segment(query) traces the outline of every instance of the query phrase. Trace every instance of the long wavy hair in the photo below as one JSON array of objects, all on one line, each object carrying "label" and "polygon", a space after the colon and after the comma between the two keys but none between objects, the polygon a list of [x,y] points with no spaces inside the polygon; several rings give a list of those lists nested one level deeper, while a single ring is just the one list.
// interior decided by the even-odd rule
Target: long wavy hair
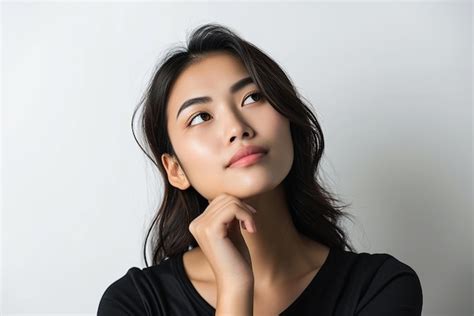
[{"label": "long wavy hair", "polygon": [[[147,242],[151,235],[152,266],[158,264],[163,260],[198,246],[196,241],[188,228],[191,221],[203,212],[208,205],[208,200],[199,194],[192,186],[185,190],[177,189],[169,183],[166,171],[161,162],[161,154],[168,153],[180,162],[171,143],[167,130],[167,119],[166,110],[171,87],[183,70],[202,59],[210,52],[228,52],[239,58],[262,94],[275,109],[289,120],[294,150],[294,159],[291,170],[283,182],[289,210],[296,229],[302,234],[329,247],[356,252],[339,222],[343,216],[350,217],[343,209],[351,204],[343,205],[320,183],[318,168],[324,149],[324,139],[321,127],[315,115],[304,102],[288,77],[278,64],[257,47],[241,38],[230,28],[214,23],[198,26],[187,38],[187,47],[179,46],[171,49],[157,66],[145,92],[132,117],[132,132],[137,143],[146,155],[158,169],[162,176],[164,190],[163,199],[154,216],[147,233],[143,247],[143,255],[147,268]],[[142,115],[139,121],[146,149],[141,146],[134,133],[133,122],[138,109],[143,106]]]}]

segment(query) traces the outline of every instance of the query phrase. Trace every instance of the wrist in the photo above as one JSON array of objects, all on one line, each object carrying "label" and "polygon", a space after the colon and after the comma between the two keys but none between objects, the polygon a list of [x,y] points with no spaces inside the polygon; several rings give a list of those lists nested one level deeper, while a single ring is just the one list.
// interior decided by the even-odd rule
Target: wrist
[{"label": "wrist", "polygon": [[241,286],[227,289],[221,288],[218,292],[217,298],[216,315],[220,316],[227,315],[238,315],[247,316],[253,314],[253,297],[254,295],[253,286]]}]

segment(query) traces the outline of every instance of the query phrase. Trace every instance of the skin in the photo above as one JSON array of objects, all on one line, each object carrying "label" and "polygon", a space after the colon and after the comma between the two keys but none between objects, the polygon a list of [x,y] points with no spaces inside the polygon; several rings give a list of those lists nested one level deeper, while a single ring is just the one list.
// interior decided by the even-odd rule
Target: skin
[{"label": "skin", "polygon": [[[240,79],[250,75],[239,59],[226,52],[214,52],[189,67],[178,77],[171,90],[167,110],[167,128],[173,146],[182,164],[168,154],[162,155],[162,162],[167,172],[169,181],[174,187],[184,190],[192,186],[204,197],[211,201],[220,194],[225,193],[235,196],[256,209],[254,217],[258,233],[251,233],[242,228],[241,232],[250,253],[256,294],[272,292],[297,280],[304,280],[297,291],[303,290],[327,257],[329,248],[300,234],[293,225],[284,192],[282,182],[290,171],[294,157],[289,121],[271,106],[269,102],[261,96],[248,96],[259,91],[256,84],[251,83],[234,94],[229,93],[229,87]],[[267,148],[269,152],[261,161],[249,166],[237,168],[226,168],[225,166],[236,151],[245,144],[255,144]],[[182,103],[188,99],[201,96],[209,96],[214,100],[206,104],[194,105],[181,112],[176,121],[176,115]],[[204,263],[199,272],[212,280],[212,272],[205,263],[205,257],[197,255],[200,263]],[[287,293],[290,303],[298,293]],[[191,251],[199,252],[199,246]],[[193,126],[185,127],[190,121]],[[207,112],[196,116],[197,112]]]}]

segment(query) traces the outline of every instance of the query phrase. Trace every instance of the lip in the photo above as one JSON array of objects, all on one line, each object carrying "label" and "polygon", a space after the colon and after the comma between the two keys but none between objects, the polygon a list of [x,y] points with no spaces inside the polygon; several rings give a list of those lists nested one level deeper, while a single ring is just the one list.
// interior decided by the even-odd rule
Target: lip
[{"label": "lip", "polygon": [[265,154],[266,153],[256,153],[254,154],[248,155],[244,157],[241,158],[230,165],[229,168],[238,167],[242,167],[247,166],[253,164],[261,159]]},{"label": "lip", "polygon": [[[251,145],[249,146],[245,146],[240,148],[232,157],[228,163],[226,167],[229,167],[243,158],[251,160],[253,160],[253,158],[259,158],[263,156],[268,152],[265,148],[259,146]],[[251,156],[253,157],[244,158],[247,157],[247,156]],[[256,154],[261,154],[259,155],[254,155]]]}]

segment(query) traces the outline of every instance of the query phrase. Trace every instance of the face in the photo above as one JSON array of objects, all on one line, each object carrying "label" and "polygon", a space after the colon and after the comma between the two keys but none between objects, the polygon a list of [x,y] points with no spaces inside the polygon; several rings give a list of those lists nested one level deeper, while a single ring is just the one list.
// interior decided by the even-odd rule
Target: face
[{"label": "face", "polygon": [[[293,146],[290,130],[289,121],[271,106],[263,96],[255,83],[249,82],[232,93],[229,88],[240,80],[250,76],[241,61],[229,53],[214,52],[198,62],[190,66],[180,74],[171,90],[167,106],[167,126],[170,139],[179,161],[167,154],[161,155],[162,162],[168,174],[168,179],[173,186],[183,190],[191,186],[210,202],[219,194],[226,193],[242,199],[251,197],[274,188],[282,182],[291,168],[293,161]],[[250,165],[239,167],[226,167],[232,156],[244,145],[255,145],[264,147],[269,151],[258,161]],[[184,102],[191,98],[207,96],[213,100],[203,103],[196,103],[178,112]]]}]

